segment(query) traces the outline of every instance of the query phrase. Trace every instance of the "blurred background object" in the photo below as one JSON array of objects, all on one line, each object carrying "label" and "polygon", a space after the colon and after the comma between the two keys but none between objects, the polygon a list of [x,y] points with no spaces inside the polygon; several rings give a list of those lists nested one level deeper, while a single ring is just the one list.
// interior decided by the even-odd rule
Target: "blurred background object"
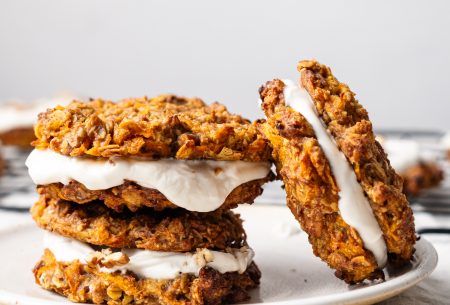
[{"label": "blurred background object", "polygon": [[21,102],[17,101],[0,104],[0,142],[5,145],[15,146],[22,149],[27,150],[32,149],[30,144],[35,138],[33,125],[37,119],[39,113],[44,112],[48,109],[61,105],[66,105],[75,99],[84,100],[69,93],[61,93],[51,98],[42,98],[29,102]]},{"label": "blurred background object", "polygon": [[258,87],[265,81],[275,78],[297,78],[295,63],[301,58],[315,58],[332,67],[338,78],[348,83],[367,109],[376,128],[420,128],[446,130],[450,129],[450,105],[447,90],[450,66],[450,36],[446,33],[450,27],[450,1],[356,1],[276,1],[256,0],[219,2],[215,1],[63,0],[1,0],[0,5],[0,100],[22,99],[31,100],[63,90],[114,99],[132,96],[153,95],[169,92],[189,96],[198,96],[209,102],[217,100],[229,106],[231,111],[239,112],[252,119],[263,116],[256,105]]},{"label": "blurred background object", "polygon": [[84,98],[74,96],[73,94],[62,92],[51,98],[41,98],[28,103],[17,101],[0,104],[0,209],[19,211],[27,211],[33,202],[37,201],[37,195],[35,191],[35,186],[28,174],[28,171],[25,165],[25,161],[32,148],[31,143],[35,138],[33,125],[36,120],[39,113],[59,105],[66,105],[75,99],[84,100]]},{"label": "blurred background object", "polygon": [[28,155],[29,151],[15,146],[2,146],[0,142],[0,165],[2,168],[0,171],[0,210],[6,210],[23,212],[27,212],[33,203],[38,200],[38,195],[36,193],[36,187],[29,176],[28,171],[24,163]]},{"label": "blurred background object", "polygon": [[441,142],[441,145],[445,151],[447,155],[447,158],[450,162],[450,131],[448,131],[442,138],[440,144]]},{"label": "blurred background object", "polygon": [[444,177],[442,166],[438,163],[441,159],[445,164],[444,151],[439,146],[439,140],[440,134],[436,134],[434,143],[429,141],[419,141],[420,135],[412,134],[409,136],[417,139],[396,137],[387,133],[385,137],[378,136],[378,140],[384,149],[389,158],[390,163],[397,173],[402,176],[404,183],[403,191],[409,196],[417,196],[425,190],[431,188],[438,186],[442,181]]}]

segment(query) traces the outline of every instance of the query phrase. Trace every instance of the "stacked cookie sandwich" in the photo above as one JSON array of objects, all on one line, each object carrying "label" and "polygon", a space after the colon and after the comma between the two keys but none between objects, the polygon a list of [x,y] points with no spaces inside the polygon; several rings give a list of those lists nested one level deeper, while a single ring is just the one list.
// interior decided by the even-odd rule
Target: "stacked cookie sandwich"
[{"label": "stacked cookie sandwich", "polygon": [[262,191],[261,186],[272,178],[269,159],[270,151],[265,141],[257,131],[257,125],[237,115],[232,115],[220,104],[205,105],[201,100],[166,95],[153,98],[128,99],[116,103],[95,99],[87,103],[73,102],[65,107],[59,106],[40,114],[35,129],[37,139],[34,143],[35,149],[26,160],[30,175],[38,187],[40,199],[31,209],[33,218],[40,227],[48,231],[45,236],[44,254],[34,268],[36,282],[45,289],[52,290],[67,297],[72,301],[114,304],[218,304],[248,300],[248,290],[259,285],[260,272],[253,261],[253,252],[246,242],[246,236],[239,216],[229,210],[241,203],[251,203]]}]

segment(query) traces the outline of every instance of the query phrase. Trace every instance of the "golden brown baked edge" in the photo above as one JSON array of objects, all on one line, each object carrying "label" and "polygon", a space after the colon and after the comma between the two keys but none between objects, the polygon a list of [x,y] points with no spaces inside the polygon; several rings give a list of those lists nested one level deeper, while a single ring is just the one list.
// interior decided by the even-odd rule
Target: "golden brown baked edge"
[{"label": "golden brown baked edge", "polygon": [[[120,213],[125,207],[132,211],[136,211],[141,208],[145,207],[149,207],[157,211],[179,208],[175,204],[169,201],[162,193],[155,189],[146,188],[132,182],[128,181],[119,186],[104,190],[89,190],[82,184],[72,180],[67,186],[60,183],[55,183],[47,185],[38,185],[38,193],[51,198],[58,198],[80,204],[88,204],[93,201],[100,200],[108,207]],[[247,182],[235,188],[227,197],[223,204],[219,209],[223,211],[235,208],[242,203],[253,203],[254,199],[263,193],[262,185],[273,180],[273,173],[270,172],[267,177]]]},{"label": "golden brown baked edge", "polygon": [[214,103],[208,106],[199,98],[187,98],[170,95],[162,95],[152,98],[147,97],[122,100],[116,103],[98,99],[86,103],[75,101],[64,107],[59,106],[40,114],[35,127],[36,140],[32,144],[37,148],[42,149],[49,148],[64,155],[75,156],[90,156],[99,157],[124,156],[144,157],[150,159],[172,158],[181,159],[201,159],[224,160],[267,161],[270,156],[270,149],[265,141],[257,131],[257,125],[240,116],[229,113],[224,105]]},{"label": "golden brown baked edge", "polygon": [[159,251],[184,252],[194,251],[198,248],[205,248],[217,250],[224,250],[229,247],[240,247],[246,244],[246,236],[239,216],[230,211],[222,213],[194,213],[179,209],[174,209],[167,212],[156,212],[149,209],[143,209],[135,213],[128,211],[118,213],[108,208],[101,202],[94,202],[85,205],[81,205],[58,199],[41,196],[31,209],[31,215],[38,226],[49,231],[90,244],[115,248],[135,248]]}]

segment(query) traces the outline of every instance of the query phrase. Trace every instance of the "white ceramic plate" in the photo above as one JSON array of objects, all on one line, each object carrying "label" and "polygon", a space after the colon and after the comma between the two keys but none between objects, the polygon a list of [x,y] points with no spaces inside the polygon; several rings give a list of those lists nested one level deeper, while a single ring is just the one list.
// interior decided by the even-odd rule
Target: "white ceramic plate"
[{"label": "white ceramic plate", "polygon": [[[250,244],[256,252],[255,260],[259,266],[263,275],[260,288],[252,291],[252,300],[247,304],[277,304],[282,305],[305,304],[368,304],[380,301],[398,294],[427,277],[435,268],[437,261],[437,255],[430,243],[422,238],[416,245],[417,250],[412,264],[400,270],[386,270],[386,282],[349,286],[334,277],[333,272],[326,265],[313,255],[305,233],[301,232],[288,209],[284,207],[255,205],[239,207],[238,211],[243,217]],[[39,288],[34,282],[31,269],[42,252],[41,240],[43,233],[34,224],[30,223],[6,230],[0,231],[0,260],[2,265],[0,275],[0,304],[40,305],[45,304],[72,304],[64,298]]]}]

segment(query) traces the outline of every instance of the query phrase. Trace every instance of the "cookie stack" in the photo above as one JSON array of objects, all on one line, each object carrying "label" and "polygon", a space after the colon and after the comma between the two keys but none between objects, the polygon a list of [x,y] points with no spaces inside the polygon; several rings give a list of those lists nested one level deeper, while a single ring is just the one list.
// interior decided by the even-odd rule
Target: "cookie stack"
[{"label": "cookie stack", "polygon": [[35,129],[37,140],[32,144],[36,147],[27,160],[30,176],[37,185],[40,198],[31,209],[33,218],[40,227],[46,230],[43,255],[33,270],[38,285],[63,295],[76,302],[92,302],[98,304],[217,304],[248,300],[248,290],[259,285],[260,272],[253,260],[254,253],[247,243],[241,219],[230,210],[241,203],[251,203],[262,191],[262,185],[273,178],[270,169],[270,149],[257,130],[257,123],[252,123],[240,116],[230,114],[224,106],[217,103],[207,106],[200,100],[166,95],[153,98],[128,99],[115,103],[98,99],[87,103],[73,102],[65,107],[59,106],[40,114]]}]

